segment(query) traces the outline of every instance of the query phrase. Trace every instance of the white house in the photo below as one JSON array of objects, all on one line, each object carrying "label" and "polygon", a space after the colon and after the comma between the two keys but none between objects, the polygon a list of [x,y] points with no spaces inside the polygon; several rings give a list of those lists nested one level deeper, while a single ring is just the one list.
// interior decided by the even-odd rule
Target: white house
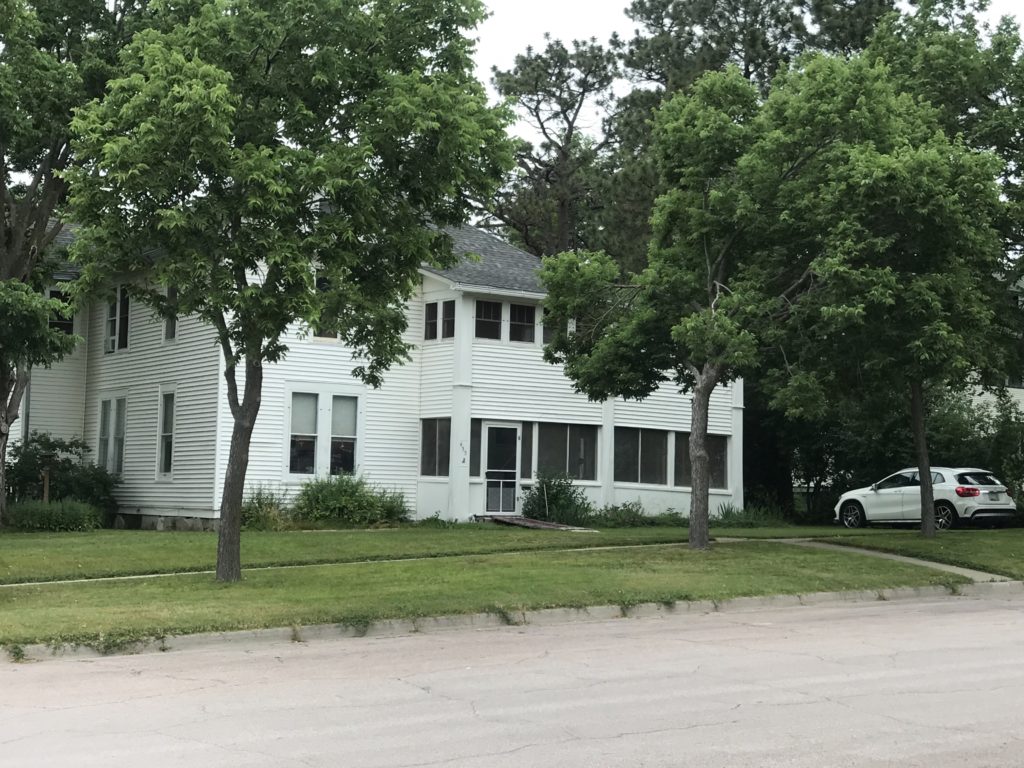
[{"label": "white house", "polygon": [[[539,470],[568,472],[598,506],[639,500],[649,512],[689,509],[689,465],[686,444],[691,400],[668,386],[642,402],[610,401],[598,404],[575,392],[559,368],[542,361],[543,322],[537,258],[477,229],[452,230],[457,253],[477,255],[448,270],[422,268],[420,288],[409,302],[407,340],[415,345],[411,361],[391,369],[382,388],[370,389],[350,375],[355,363],[348,349],[333,338],[319,338],[297,326],[289,335],[287,359],[266,368],[261,410],[252,440],[247,487],[266,486],[291,494],[313,476],[355,471],[381,486],[401,491],[416,516],[467,519],[475,515],[517,513],[524,487]],[[73,318],[73,331],[86,339],[65,362],[35,372],[20,425],[23,435],[40,430],[64,437],[82,437],[95,450],[92,458],[122,476],[117,494],[122,514],[140,515],[147,524],[217,517],[231,433],[221,355],[210,328],[190,317],[164,322],[119,291],[113,302],[93,305]],[[717,389],[711,399],[712,511],[725,502],[742,505],[742,381]]]}]

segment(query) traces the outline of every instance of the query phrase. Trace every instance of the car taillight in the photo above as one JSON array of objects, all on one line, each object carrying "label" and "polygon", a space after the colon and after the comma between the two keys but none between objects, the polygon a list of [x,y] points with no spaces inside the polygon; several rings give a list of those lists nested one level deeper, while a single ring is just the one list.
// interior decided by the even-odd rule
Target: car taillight
[{"label": "car taillight", "polygon": [[973,487],[958,486],[955,491],[958,496],[963,498],[972,497],[978,497],[981,493],[980,489]]}]

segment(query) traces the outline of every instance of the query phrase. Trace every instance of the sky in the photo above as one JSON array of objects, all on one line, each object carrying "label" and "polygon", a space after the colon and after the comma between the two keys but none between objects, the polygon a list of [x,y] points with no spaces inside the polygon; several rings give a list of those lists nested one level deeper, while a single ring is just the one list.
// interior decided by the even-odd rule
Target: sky
[{"label": "sky", "polygon": [[[631,37],[635,24],[623,13],[630,0],[484,0],[492,15],[478,29],[477,71],[479,79],[489,85],[493,65],[503,69],[510,69],[516,55],[522,52],[530,45],[541,49],[544,45],[544,32],[550,32],[553,37],[566,41],[595,37],[604,44],[616,30],[624,37]],[[994,21],[1003,15],[1015,15],[1024,20],[1024,0],[992,0],[988,17]]]}]

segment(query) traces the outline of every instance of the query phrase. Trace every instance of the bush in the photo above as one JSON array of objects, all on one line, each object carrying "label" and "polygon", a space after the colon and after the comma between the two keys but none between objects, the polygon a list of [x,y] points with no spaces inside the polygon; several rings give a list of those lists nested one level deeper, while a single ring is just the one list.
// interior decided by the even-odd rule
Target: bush
[{"label": "bush", "polygon": [[408,521],[409,514],[404,497],[401,493],[375,488],[362,478],[349,475],[340,475],[335,477],[313,480],[305,484],[297,496],[292,508],[292,516],[295,521],[314,522],[330,521],[344,526],[359,527],[393,525]]},{"label": "bush", "polygon": [[6,511],[5,524],[11,528],[23,531],[35,531],[56,532],[93,530],[101,527],[102,511],[91,505],[76,501],[53,501],[46,503],[39,501],[23,501],[11,505]]},{"label": "bush", "polygon": [[789,526],[791,524],[785,517],[780,509],[765,506],[749,505],[743,508],[738,507],[730,503],[720,505],[717,516],[711,518],[711,526],[721,528],[744,528]]},{"label": "bush", "polygon": [[244,501],[241,510],[241,527],[246,530],[277,531],[285,530],[290,527],[290,513],[284,496],[270,488],[262,486],[257,486]]},{"label": "bush", "polygon": [[582,489],[574,485],[571,478],[564,474],[554,474],[538,473],[534,485],[527,490],[523,498],[522,509],[524,515],[529,518],[575,526],[584,526],[591,525],[595,510]]},{"label": "bush", "polygon": [[28,440],[11,448],[7,471],[7,478],[9,497],[13,503],[42,499],[43,491],[42,470],[48,467],[50,476],[49,495],[51,500],[78,500],[109,514],[116,512],[118,506],[113,491],[120,480],[105,469],[85,460],[90,448],[80,439],[64,440],[42,433],[32,432]]},{"label": "bush", "polygon": [[591,519],[591,526],[606,528],[646,527],[664,526],[669,527],[688,527],[688,519],[680,513],[671,510],[657,515],[649,515],[645,513],[642,506],[638,501],[603,507]]}]

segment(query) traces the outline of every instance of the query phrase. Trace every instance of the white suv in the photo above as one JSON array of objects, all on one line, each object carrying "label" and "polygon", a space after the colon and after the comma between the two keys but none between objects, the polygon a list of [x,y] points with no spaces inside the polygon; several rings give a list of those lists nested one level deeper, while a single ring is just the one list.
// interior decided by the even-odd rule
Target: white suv
[{"label": "white suv", "polygon": [[[962,521],[975,521],[987,519],[1012,519],[1016,514],[1016,506],[1006,486],[998,481],[990,472],[975,468],[932,467],[932,474],[936,520],[936,526],[941,529],[950,529]],[[849,528],[858,528],[874,522],[921,522],[921,504],[919,474],[917,469],[909,468],[896,473],[868,487],[850,491],[841,496],[835,508],[835,522]]]}]

